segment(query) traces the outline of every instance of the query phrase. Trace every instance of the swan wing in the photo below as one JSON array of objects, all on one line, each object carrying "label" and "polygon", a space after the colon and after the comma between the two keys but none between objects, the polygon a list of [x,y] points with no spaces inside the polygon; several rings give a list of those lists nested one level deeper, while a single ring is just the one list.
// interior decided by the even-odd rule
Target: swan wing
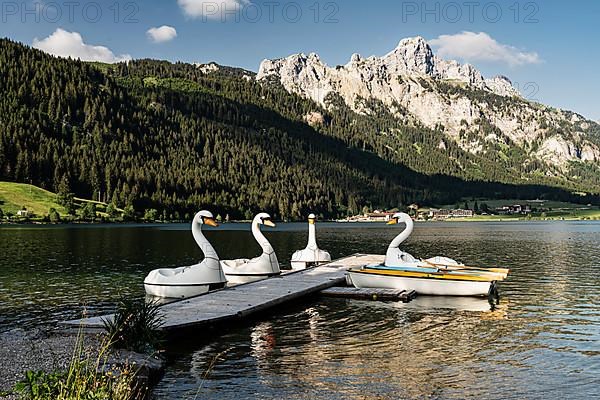
[{"label": "swan wing", "polygon": [[305,250],[298,250],[294,252],[291,258],[291,261],[301,261],[302,259],[303,254]]},{"label": "swan wing", "polygon": [[319,250],[319,261],[331,261],[331,257],[330,253],[324,250]]},{"label": "swan wing", "polygon": [[236,259],[232,260],[220,260],[222,267],[227,268],[239,268],[248,264],[251,260],[249,259]]},{"label": "swan wing", "polygon": [[264,254],[260,256],[252,259],[229,260],[225,260],[221,261],[221,264],[225,273],[225,274],[232,273],[245,273],[249,274],[264,273],[269,273],[273,272],[273,267],[272,267],[270,258],[268,254]]},{"label": "swan wing", "polygon": [[440,264],[450,266],[455,266],[464,265],[453,259],[447,257],[441,256],[434,256],[424,261],[435,264]]}]

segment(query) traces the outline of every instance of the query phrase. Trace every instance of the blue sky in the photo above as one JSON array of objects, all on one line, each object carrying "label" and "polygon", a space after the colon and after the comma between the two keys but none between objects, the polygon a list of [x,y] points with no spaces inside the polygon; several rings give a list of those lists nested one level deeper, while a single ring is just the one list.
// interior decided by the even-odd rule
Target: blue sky
[{"label": "blue sky", "polygon": [[50,51],[76,53],[83,57],[98,57],[115,61],[122,58],[153,58],[194,62],[212,61],[256,71],[262,59],[281,57],[300,52],[317,52],[328,65],[345,64],[356,51],[364,56],[385,54],[396,46],[400,39],[420,35],[438,45],[433,48],[445,56],[474,64],[486,77],[500,74],[508,76],[525,96],[550,105],[575,111],[595,120],[600,120],[600,81],[597,72],[600,62],[597,41],[600,36],[600,1],[578,1],[575,5],[553,0],[521,1],[368,1],[208,0],[156,0],[136,1],[38,0],[10,1],[2,0],[1,5],[0,35]]}]

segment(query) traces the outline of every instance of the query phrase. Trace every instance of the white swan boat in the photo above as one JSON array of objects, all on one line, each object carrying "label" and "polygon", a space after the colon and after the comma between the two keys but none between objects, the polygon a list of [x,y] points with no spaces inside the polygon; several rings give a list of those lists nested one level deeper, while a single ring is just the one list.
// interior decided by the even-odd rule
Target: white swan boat
[{"label": "white swan boat", "polygon": [[312,212],[308,217],[309,234],[307,247],[305,249],[294,252],[291,259],[291,265],[292,269],[297,270],[304,269],[308,267],[320,265],[331,261],[331,255],[326,251],[319,249],[316,240],[316,229],[315,225],[316,217]]},{"label": "white swan boat", "polygon": [[218,226],[210,211],[200,211],[195,216],[192,222],[192,233],[194,238],[204,255],[204,260],[197,264],[190,266],[175,268],[166,268],[153,270],[145,277],[144,286],[147,294],[158,297],[177,298],[185,298],[200,295],[216,289],[222,288],[226,285],[227,281],[220,264],[218,255],[210,243],[203,234],[201,229],[201,225]]},{"label": "white swan boat", "polygon": [[262,254],[256,258],[250,259],[222,260],[221,265],[229,283],[246,283],[282,274],[280,268],[274,249],[265,237],[260,230],[260,225],[264,225],[274,227],[275,225],[271,220],[270,214],[265,213],[261,213],[256,215],[252,222],[252,232],[255,239],[262,249]]},{"label": "white swan boat", "polygon": [[387,224],[405,223],[406,227],[389,245],[383,265],[369,265],[348,270],[348,279],[356,288],[385,288],[403,290],[415,290],[418,294],[431,295],[460,296],[487,296],[496,289],[496,282],[505,279],[510,270],[501,268],[480,268],[468,267],[450,258],[439,256],[424,260],[417,259],[410,254],[399,249],[399,245],[411,235],[414,226],[412,219],[406,213],[396,213]]}]

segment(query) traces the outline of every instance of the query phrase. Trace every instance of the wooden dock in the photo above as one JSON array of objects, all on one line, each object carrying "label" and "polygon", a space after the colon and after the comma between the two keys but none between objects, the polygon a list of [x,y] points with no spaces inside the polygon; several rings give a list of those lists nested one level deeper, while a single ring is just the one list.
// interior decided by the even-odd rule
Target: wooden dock
[{"label": "wooden dock", "polygon": [[381,301],[396,301],[409,302],[418,295],[414,290],[410,291],[393,289],[369,288],[341,287],[332,287],[321,291],[322,296],[333,297],[346,298],[370,300]]},{"label": "wooden dock", "polygon": [[[382,263],[385,256],[356,254],[310,269],[286,273],[276,277],[223,289],[199,296],[167,304],[160,307],[164,318],[162,329],[167,332],[188,328],[194,328],[229,321],[238,321],[253,315],[318,292],[325,289],[341,284],[345,281],[345,271],[350,268],[370,264]],[[79,320],[68,321],[63,324],[71,327],[78,326],[87,329],[103,328],[103,321],[112,319],[112,315],[106,315]]]}]

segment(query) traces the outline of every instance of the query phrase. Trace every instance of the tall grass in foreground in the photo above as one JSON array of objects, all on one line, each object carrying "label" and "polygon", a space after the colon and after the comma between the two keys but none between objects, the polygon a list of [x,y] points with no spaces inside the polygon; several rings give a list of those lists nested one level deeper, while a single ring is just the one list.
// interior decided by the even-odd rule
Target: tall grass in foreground
[{"label": "tall grass in foreground", "polygon": [[85,349],[83,334],[81,328],[78,334],[68,370],[49,373],[42,371],[26,371],[25,379],[16,384],[15,391],[22,399],[43,400],[71,400],[80,399],[84,400],[101,399],[127,400],[136,399],[135,374],[130,365],[118,366],[111,366],[107,363],[110,349],[110,337],[105,337],[97,349]]},{"label": "tall grass in foreground", "polygon": [[157,331],[163,319],[156,304],[136,301],[122,301],[112,320],[105,322],[106,333],[99,346],[92,349],[85,347],[83,330],[80,326],[68,370],[50,373],[42,371],[27,371],[24,379],[15,386],[15,391],[22,399],[41,400],[129,400],[145,398],[147,388],[138,386],[136,379],[137,369],[133,365],[118,363],[109,363],[112,349],[118,348],[151,355],[161,342],[161,337]]}]

